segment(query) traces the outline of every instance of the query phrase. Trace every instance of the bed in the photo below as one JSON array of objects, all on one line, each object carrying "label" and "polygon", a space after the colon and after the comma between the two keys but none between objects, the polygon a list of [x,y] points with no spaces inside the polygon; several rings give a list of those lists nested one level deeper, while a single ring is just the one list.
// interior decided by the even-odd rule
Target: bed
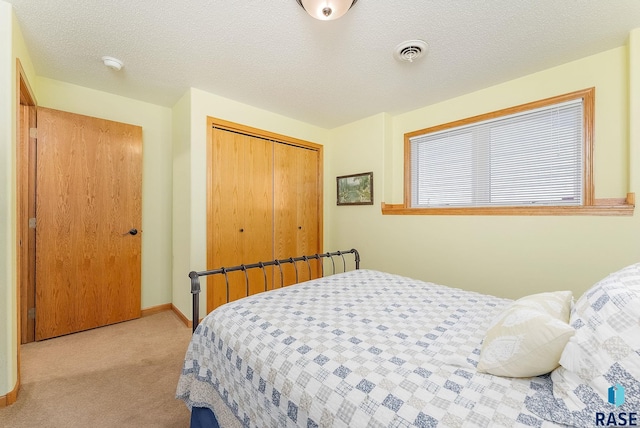
[{"label": "bed", "polygon": [[[356,269],[247,297],[225,305],[208,314],[196,328],[186,354],[176,394],[192,411],[192,426],[218,426],[213,411],[215,400],[223,400],[244,427],[391,427],[592,426],[621,417],[627,421],[640,407],[640,265],[632,265],[602,280],[572,304],[570,292],[544,293],[516,301],[466,291],[373,270]],[[545,344],[522,342],[522,337],[545,331]],[[535,364],[549,358],[551,366],[539,374],[529,376]]]}]

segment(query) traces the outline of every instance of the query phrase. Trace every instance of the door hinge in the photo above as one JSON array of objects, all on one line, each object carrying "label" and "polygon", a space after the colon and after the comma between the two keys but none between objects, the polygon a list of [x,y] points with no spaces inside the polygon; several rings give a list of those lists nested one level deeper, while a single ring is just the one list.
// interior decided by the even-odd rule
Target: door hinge
[{"label": "door hinge", "polygon": [[37,138],[37,128],[29,128],[29,134],[30,138]]},{"label": "door hinge", "polygon": [[35,308],[30,308],[27,313],[28,319],[30,319],[35,320],[36,316],[36,312]]},{"label": "door hinge", "polygon": [[36,227],[36,218],[29,218],[28,225],[29,228],[31,229],[35,229]]}]

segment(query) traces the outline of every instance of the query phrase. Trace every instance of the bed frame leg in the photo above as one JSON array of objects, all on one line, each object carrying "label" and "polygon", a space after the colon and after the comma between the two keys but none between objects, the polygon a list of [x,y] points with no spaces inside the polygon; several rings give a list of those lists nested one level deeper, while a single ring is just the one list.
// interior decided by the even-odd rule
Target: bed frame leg
[{"label": "bed frame leg", "polygon": [[199,323],[199,296],[201,289],[200,285],[199,276],[196,271],[192,271],[188,274],[191,280],[192,307],[192,330],[194,333]]}]

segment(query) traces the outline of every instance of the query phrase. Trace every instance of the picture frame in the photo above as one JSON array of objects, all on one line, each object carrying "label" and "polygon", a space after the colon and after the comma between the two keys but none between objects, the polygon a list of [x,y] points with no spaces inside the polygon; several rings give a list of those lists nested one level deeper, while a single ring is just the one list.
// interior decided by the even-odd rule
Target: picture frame
[{"label": "picture frame", "polygon": [[373,172],[366,172],[351,175],[339,176],[336,178],[337,184],[337,206],[348,205],[373,205]]}]

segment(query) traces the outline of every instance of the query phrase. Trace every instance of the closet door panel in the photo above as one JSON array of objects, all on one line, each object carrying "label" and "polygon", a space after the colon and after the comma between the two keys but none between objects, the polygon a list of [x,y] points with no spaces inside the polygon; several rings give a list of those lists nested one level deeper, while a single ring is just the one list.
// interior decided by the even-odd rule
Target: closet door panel
[{"label": "closet door panel", "polygon": [[[285,144],[275,143],[274,148],[274,240],[275,257],[281,259],[301,255],[298,251],[297,242],[298,228],[298,200],[300,196],[298,192],[299,169],[298,154],[299,148]],[[276,288],[281,285],[286,286],[296,282],[295,269],[291,264],[282,265],[284,279],[282,285],[278,270],[276,270],[275,284]],[[306,266],[297,265],[299,271]]]},{"label": "closet door panel", "polygon": [[[304,255],[312,255],[320,251],[319,244],[319,205],[318,201],[319,187],[319,176],[318,155],[317,151],[290,145],[276,143],[274,146],[275,158],[274,171],[275,239],[276,257],[281,258]],[[304,281],[319,276],[319,265],[317,261],[310,261],[309,264],[302,262],[296,262],[298,282]],[[296,282],[296,272],[293,267],[284,265],[283,269],[285,278],[284,285],[289,285]]]},{"label": "closet door panel", "polygon": [[[210,200],[212,217],[208,234],[208,269],[213,269],[225,266],[233,266],[243,263],[243,236],[240,230],[243,226],[246,201],[244,196],[245,180],[243,172],[244,168],[244,153],[249,137],[225,131],[214,129],[211,151],[212,162],[211,167]],[[226,284],[223,276],[217,275],[208,279],[207,310],[210,311],[227,302]],[[240,276],[234,275],[229,278],[232,286],[229,295],[230,300],[241,297],[246,294],[243,289]]]},{"label": "closet door panel", "polygon": [[[318,155],[317,151],[305,149],[297,149],[298,180],[297,219],[297,253],[307,255],[314,254],[320,251],[319,244],[319,202],[318,204],[319,184]],[[317,261],[311,261],[311,278],[309,276],[309,269],[307,268],[304,273],[303,280],[313,279],[319,277],[319,265]]]},{"label": "closet door panel", "polygon": [[[245,168],[244,175],[245,179],[244,194],[244,217],[242,237],[244,250],[242,263],[254,263],[260,261],[268,261],[273,259],[273,240],[274,232],[273,221],[274,217],[273,212],[273,142],[259,138],[249,138],[248,144],[245,148]],[[261,270],[248,270],[249,280],[249,295],[265,291],[264,275]],[[266,289],[272,288],[271,268],[269,268]]]}]

